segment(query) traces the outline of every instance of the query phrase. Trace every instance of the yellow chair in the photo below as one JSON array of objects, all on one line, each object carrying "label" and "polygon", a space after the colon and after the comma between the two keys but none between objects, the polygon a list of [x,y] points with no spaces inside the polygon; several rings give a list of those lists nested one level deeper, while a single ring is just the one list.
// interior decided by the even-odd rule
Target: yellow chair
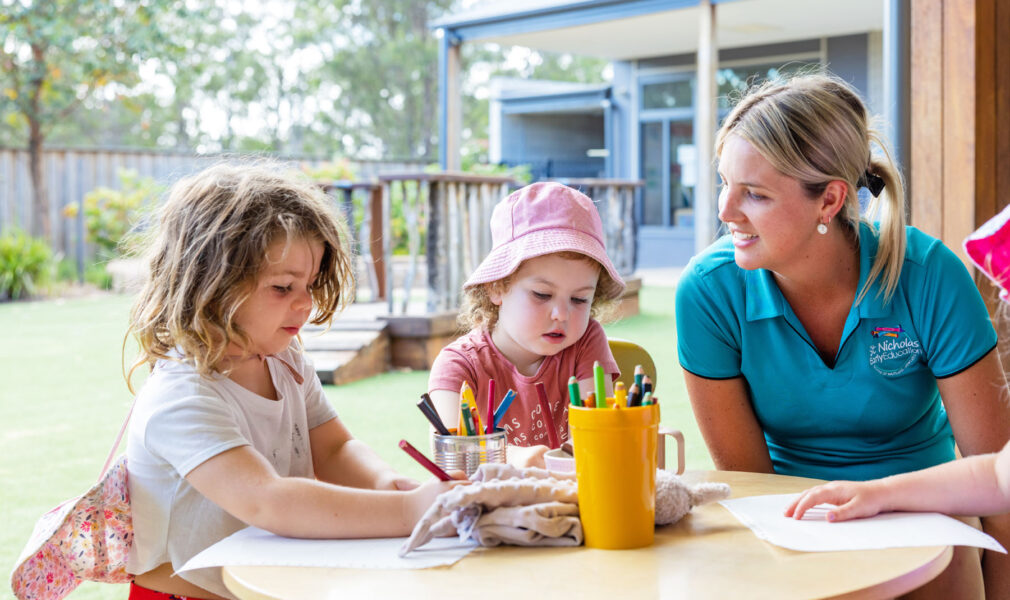
[{"label": "yellow chair", "polygon": [[[621,379],[629,388],[634,375],[634,369],[636,365],[641,365],[652,381],[655,390],[657,382],[657,370],[654,362],[647,350],[635,343],[627,340],[613,338],[608,340],[610,349],[621,373]],[[677,474],[683,473],[685,468],[684,445],[684,438],[680,431],[660,425],[659,430],[659,438],[657,446],[657,468],[665,468],[665,436],[673,437],[677,441],[678,450],[677,454],[678,460]]]},{"label": "yellow chair", "polygon": [[635,365],[641,365],[652,381],[655,388],[657,380],[657,371],[653,360],[647,350],[635,343],[627,340],[614,338],[608,340],[611,351],[621,373],[621,379],[629,388],[634,374]]}]

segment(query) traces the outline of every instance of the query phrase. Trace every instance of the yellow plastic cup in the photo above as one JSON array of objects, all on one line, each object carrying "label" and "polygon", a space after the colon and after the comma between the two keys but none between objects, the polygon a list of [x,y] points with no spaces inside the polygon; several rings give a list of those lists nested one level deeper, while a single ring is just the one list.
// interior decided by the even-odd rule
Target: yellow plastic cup
[{"label": "yellow plastic cup", "polygon": [[607,549],[629,549],[651,545],[654,539],[655,503],[655,487],[658,428],[660,413],[658,404],[628,408],[608,409],[569,407],[569,420],[574,451],[580,510],[586,546]]}]

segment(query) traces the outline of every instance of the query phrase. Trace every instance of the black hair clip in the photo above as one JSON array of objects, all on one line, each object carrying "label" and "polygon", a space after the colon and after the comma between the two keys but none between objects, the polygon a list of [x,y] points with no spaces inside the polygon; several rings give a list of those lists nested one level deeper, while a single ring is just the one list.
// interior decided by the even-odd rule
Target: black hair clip
[{"label": "black hair clip", "polygon": [[885,181],[879,176],[866,170],[857,183],[858,187],[866,187],[874,197],[878,197],[885,187]]}]

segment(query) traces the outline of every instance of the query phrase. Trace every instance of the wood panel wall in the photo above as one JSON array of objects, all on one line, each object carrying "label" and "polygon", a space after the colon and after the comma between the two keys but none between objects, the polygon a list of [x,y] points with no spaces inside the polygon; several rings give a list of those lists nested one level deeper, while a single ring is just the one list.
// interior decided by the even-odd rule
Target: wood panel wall
[{"label": "wood panel wall", "polygon": [[912,0],[911,5],[910,65],[911,93],[910,211],[912,224],[938,238],[957,253],[975,273],[976,283],[995,321],[1004,371],[1010,374],[1010,308],[998,299],[998,289],[970,264],[963,250],[963,239],[1010,202],[1010,24],[1010,0]]},{"label": "wood panel wall", "polygon": [[1010,3],[1005,0],[915,0],[911,5],[911,95],[910,210],[912,224],[941,239],[964,259],[961,241],[978,226],[1010,202],[1010,39]]}]

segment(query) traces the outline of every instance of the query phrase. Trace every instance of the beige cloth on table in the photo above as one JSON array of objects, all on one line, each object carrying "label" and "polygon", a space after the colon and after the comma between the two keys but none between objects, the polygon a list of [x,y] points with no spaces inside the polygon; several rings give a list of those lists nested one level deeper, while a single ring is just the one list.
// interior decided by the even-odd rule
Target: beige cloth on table
[{"label": "beige cloth on table", "polygon": [[[439,496],[417,524],[399,552],[403,556],[434,538],[458,534],[462,541],[471,539],[484,546],[507,544],[526,546],[576,546],[582,543],[583,535],[578,506],[577,485],[574,474],[561,474],[537,468],[520,469],[506,464],[484,464],[471,478],[471,484],[457,487]],[[676,522],[694,506],[729,497],[730,490],[726,483],[687,484],[670,471],[657,470],[656,523],[662,525]]]},{"label": "beige cloth on table", "polygon": [[529,546],[578,546],[583,539],[577,504],[577,487],[574,476],[567,476],[536,468],[521,469],[505,464],[484,464],[471,478],[472,484],[456,487],[440,495],[416,525],[410,537],[399,552],[403,556],[434,538],[458,534],[462,540],[472,539],[484,547],[505,544]]}]

